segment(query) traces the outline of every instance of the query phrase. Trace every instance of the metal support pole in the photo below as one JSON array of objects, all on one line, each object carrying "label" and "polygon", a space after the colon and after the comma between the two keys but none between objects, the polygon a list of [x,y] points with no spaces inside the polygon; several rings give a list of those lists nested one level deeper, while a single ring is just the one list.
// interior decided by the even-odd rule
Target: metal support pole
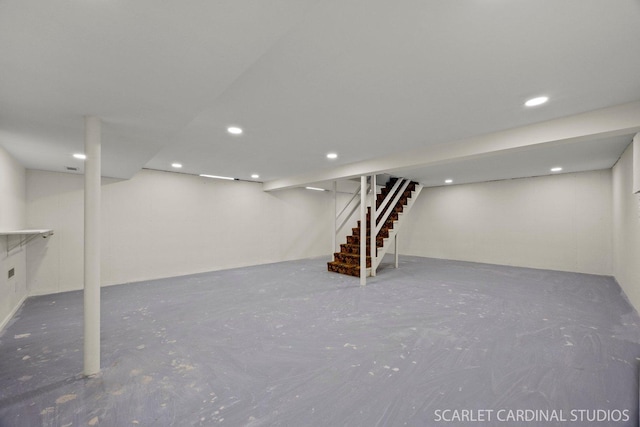
[{"label": "metal support pole", "polygon": [[376,277],[377,254],[376,233],[376,176],[374,173],[371,177],[371,203],[370,212],[371,210],[370,219],[370,247],[371,269],[371,276]]},{"label": "metal support pole", "polygon": [[332,247],[331,256],[333,256],[333,253],[337,251],[337,246],[336,242],[338,229],[337,231],[337,181],[333,181],[334,208],[333,211],[333,230]]},{"label": "metal support pole", "polygon": [[366,207],[367,179],[364,174],[361,178],[361,193],[360,216],[361,221],[360,234],[360,285],[365,287],[366,283],[366,236]]},{"label": "metal support pole", "polygon": [[84,222],[84,376],[90,376],[99,373],[100,369],[100,249],[101,243],[100,239],[101,181],[101,122],[99,118],[88,115],[85,119],[85,152],[86,158],[85,167]]},{"label": "metal support pole", "polygon": [[398,232],[396,232],[395,239],[394,252],[395,250],[395,268],[398,268],[399,262],[398,243]]}]

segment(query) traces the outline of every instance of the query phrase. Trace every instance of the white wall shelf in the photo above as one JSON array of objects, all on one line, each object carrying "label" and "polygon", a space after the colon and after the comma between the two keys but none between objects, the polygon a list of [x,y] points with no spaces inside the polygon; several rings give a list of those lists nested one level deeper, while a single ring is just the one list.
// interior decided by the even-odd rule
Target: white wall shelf
[{"label": "white wall shelf", "polygon": [[[4,236],[7,240],[7,255],[14,249],[25,245],[29,242],[35,238],[39,236],[46,238],[54,234],[53,229],[27,229],[21,230],[0,231],[0,236]],[[19,241],[10,246],[9,236],[19,236]]]}]

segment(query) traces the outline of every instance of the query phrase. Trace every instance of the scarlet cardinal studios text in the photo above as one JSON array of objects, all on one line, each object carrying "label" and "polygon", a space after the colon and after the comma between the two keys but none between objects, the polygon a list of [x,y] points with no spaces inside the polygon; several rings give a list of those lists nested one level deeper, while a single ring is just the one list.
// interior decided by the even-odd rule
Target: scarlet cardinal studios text
[{"label": "scarlet cardinal studios text", "polygon": [[620,410],[616,409],[612,410],[608,409],[573,409],[567,412],[562,410],[504,409],[439,409],[434,411],[434,421],[443,423],[452,422],[458,423],[463,422],[534,422],[538,423],[545,422],[600,422],[604,421],[611,422],[627,422],[630,418],[630,411],[627,409]]}]

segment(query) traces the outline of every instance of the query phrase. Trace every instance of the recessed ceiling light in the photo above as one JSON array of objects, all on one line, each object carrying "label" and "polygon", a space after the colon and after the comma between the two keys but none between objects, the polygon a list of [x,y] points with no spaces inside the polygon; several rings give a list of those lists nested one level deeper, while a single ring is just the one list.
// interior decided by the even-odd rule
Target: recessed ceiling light
[{"label": "recessed ceiling light", "polygon": [[221,179],[226,180],[235,180],[235,178],[229,177],[218,176],[205,174],[201,174],[198,176],[209,178]]},{"label": "recessed ceiling light", "polygon": [[552,169],[551,167],[551,172],[559,172],[563,170],[563,168],[561,167],[553,167]]},{"label": "recessed ceiling light", "polygon": [[253,174],[252,173],[251,178],[256,179],[258,179],[260,176],[257,174]]},{"label": "recessed ceiling light", "polygon": [[174,168],[182,168],[183,166],[182,164],[178,163],[173,163],[170,165]]},{"label": "recessed ceiling light", "polygon": [[75,153],[77,154],[73,154],[73,157],[77,159],[84,160],[86,159],[86,155],[81,153]]},{"label": "recessed ceiling light", "polygon": [[233,126],[227,128],[227,131],[232,134],[237,135],[242,134],[243,132],[243,130],[241,128]]},{"label": "recessed ceiling light", "polygon": [[321,188],[311,187],[304,187],[309,190],[320,191],[325,191],[325,190]]},{"label": "recessed ceiling light", "polygon": [[445,182],[446,184],[450,184],[454,182],[453,181],[452,179],[446,179]]},{"label": "recessed ceiling light", "polygon": [[337,153],[329,153],[325,156],[329,159],[336,159],[338,157]]},{"label": "recessed ceiling light", "polygon": [[544,104],[550,99],[546,96],[539,96],[541,97],[536,97],[528,100],[525,102],[525,106],[529,107],[538,106]]}]

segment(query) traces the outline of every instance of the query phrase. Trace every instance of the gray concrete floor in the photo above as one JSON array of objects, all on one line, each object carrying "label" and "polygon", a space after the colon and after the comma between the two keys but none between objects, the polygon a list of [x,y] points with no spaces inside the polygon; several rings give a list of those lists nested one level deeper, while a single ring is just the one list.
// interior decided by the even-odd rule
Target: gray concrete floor
[{"label": "gray concrete floor", "polygon": [[[102,292],[102,375],[92,379],[82,379],[82,293],[76,292],[30,298],[0,337],[0,426],[194,426],[207,425],[252,426],[461,426],[552,425],[636,426],[638,418],[638,361],[640,357],[640,320],[613,279],[607,277],[402,256],[400,270],[387,267],[363,289],[358,286],[359,279],[326,272],[326,259],[296,261],[104,288]],[[537,421],[517,423],[507,419],[526,409]],[[608,421],[590,423],[575,421],[574,416],[591,417],[599,415]],[[476,421],[441,421],[464,416],[463,410]]]}]

